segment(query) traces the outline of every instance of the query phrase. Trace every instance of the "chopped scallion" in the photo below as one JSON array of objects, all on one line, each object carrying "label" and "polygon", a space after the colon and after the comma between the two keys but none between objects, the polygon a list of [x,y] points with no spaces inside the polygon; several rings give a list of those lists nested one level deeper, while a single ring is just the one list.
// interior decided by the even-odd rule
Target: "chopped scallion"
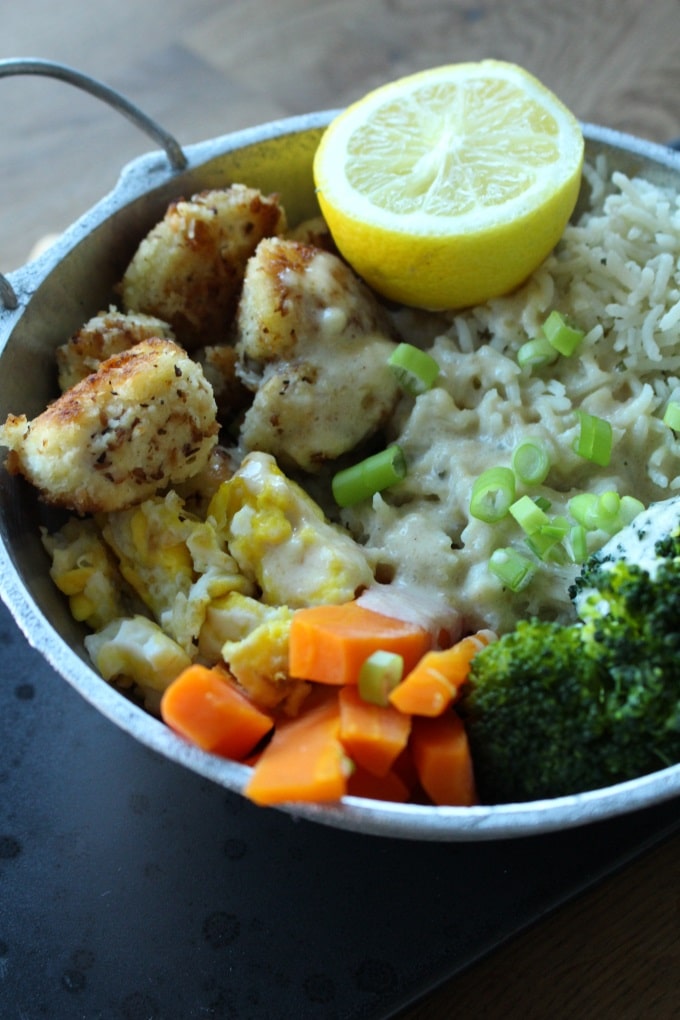
[{"label": "chopped scallion", "polygon": [[512,456],[512,467],[520,481],[528,485],[540,484],[544,481],[550,471],[550,458],[545,444],[538,440],[529,439],[522,442],[514,449]]},{"label": "chopped scallion", "polygon": [[389,694],[402,681],[404,661],[402,656],[397,653],[382,650],[378,650],[371,654],[362,664],[359,672],[358,683],[358,693],[363,700],[377,705],[387,706],[389,702]]},{"label": "chopped scallion", "polygon": [[630,524],[645,508],[644,503],[635,497],[625,495],[621,497],[620,514],[621,528]]},{"label": "chopped scallion", "polygon": [[549,522],[541,527],[541,532],[547,536],[552,537],[559,541],[563,540],[568,535],[570,528],[570,521],[565,517],[561,516],[557,516],[550,519]]},{"label": "chopped scallion", "polygon": [[581,564],[585,562],[588,557],[587,530],[582,524],[575,524],[570,530],[567,542],[567,547],[572,561],[577,564]]},{"label": "chopped scallion", "polygon": [[610,422],[600,417],[579,411],[580,429],[579,434],[574,444],[574,450],[580,456],[600,466],[606,466],[610,463],[613,441],[612,428]]},{"label": "chopped scallion", "polygon": [[487,523],[493,523],[503,518],[507,513],[515,497],[515,474],[509,467],[497,466],[486,470],[475,479],[472,488],[470,504],[470,514],[474,517]]},{"label": "chopped scallion", "polygon": [[664,424],[674,431],[680,431],[680,402],[676,401],[670,401],[667,405],[663,418]]},{"label": "chopped scallion", "polygon": [[569,512],[575,521],[587,530],[595,530],[597,527],[597,510],[598,498],[596,494],[586,492],[577,494],[569,500],[568,505]]},{"label": "chopped scallion", "polygon": [[616,491],[608,491],[603,493],[598,497],[597,506],[597,518],[599,526],[603,529],[608,531],[613,527],[619,531],[618,521],[621,503],[621,499],[619,495]]},{"label": "chopped scallion", "polygon": [[429,354],[408,343],[399,343],[388,359],[388,364],[394,373],[401,387],[411,395],[416,396],[429,390],[437,379],[440,369],[438,362]]},{"label": "chopped scallion", "polygon": [[542,327],[543,332],[549,343],[559,354],[569,357],[575,352],[583,340],[585,335],[583,331],[575,328],[568,324],[560,312],[554,310],[548,317]]},{"label": "chopped scallion", "polygon": [[530,584],[536,572],[536,566],[534,562],[519,553],[511,547],[496,549],[492,554],[489,561],[489,569],[505,586],[514,592],[519,592]]},{"label": "chopped scallion", "polygon": [[346,507],[362,501],[400,481],[405,477],[407,471],[405,457],[400,446],[393,444],[385,449],[335,474],[331,483],[333,496],[339,507]]},{"label": "chopped scallion", "polygon": [[537,531],[527,536],[526,541],[530,549],[542,560],[561,563],[566,562],[566,552],[563,544],[570,530],[570,524],[566,517],[553,517],[546,523],[540,526]]},{"label": "chopped scallion", "polygon": [[548,560],[556,547],[559,543],[559,539],[544,533],[540,528],[538,531],[526,537],[526,541],[527,545],[532,552],[543,561]]},{"label": "chopped scallion", "polygon": [[523,495],[509,507],[509,511],[523,530],[528,535],[532,535],[545,525],[549,524],[549,519],[545,512],[527,495]]},{"label": "chopped scallion", "polygon": [[517,361],[521,368],[539,368],[550,364],[557,360],[558,353],[553,347],[545,336],[539,335],[521,345],[517,353]]},{"label": "chopped scallion", "polygon": [[644,504],[636,498],[626,495],[622,497],[614,490],[608,490],[598,495],[593,493],[582,493],[572,497],[568,504],[569,512],[576,523],[587,531],[602,530],[611,535],[615,534],[634,519],[644,508]]}]

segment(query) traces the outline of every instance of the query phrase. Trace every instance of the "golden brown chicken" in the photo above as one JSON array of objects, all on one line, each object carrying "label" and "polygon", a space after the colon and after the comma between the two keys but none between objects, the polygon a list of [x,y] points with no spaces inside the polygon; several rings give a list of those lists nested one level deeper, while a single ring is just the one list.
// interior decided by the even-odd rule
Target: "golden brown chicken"
[{"label": "golden brown chicken", "polygon": [[125,314],[112,307],[106,312],[100,312],[81,327],[68,341],[56,349],[59,388],[64,392],[98,369],[99,365],[110,357],[129,349],[139,342],[156,337],[173,339],[173,334],[169,325],[158,318],[138,313]]},{"label": "golden brown chicken", "polygon": [[170,205],[164,217],[143,239],[125,272],[121,285],[122,298],[125,310],[157,316],[170,324],[178,341],[187,351],[225,341],[229,324],[235,310],[247,261],[262,238],[283,232],[286,227],[285,213],[275,196],[264,196],[257,190],[237,183],[226,189],[201,192],[188,200],[178,200]]},{"label": "golden brown chicken", "polygon": [[25,415],[10,415],[0,430],[0,445],[8,446],[7,470],[24,476],[37,487],[44,501],[82,514],[116,510],[138,503],[171,484],[180,483],[204,470],[217,439],[218,428],[214,397],[201,369],[173,340],[150,339],[102,363],[97,371],[70,389],[30,422]]},{"label": "golden brown chicken", "polygon": [[262,241],[248,264],[236,321],[239,376],[256,394],[242,425],[241,438],[245,451],[260,450],[273,454],[283,466],[312,471],[355,447],[381,427],[392,412],[400,391],[387,362],[396,342],[387,315],[374,296],[338,256],[291,239],[271,238]]}]

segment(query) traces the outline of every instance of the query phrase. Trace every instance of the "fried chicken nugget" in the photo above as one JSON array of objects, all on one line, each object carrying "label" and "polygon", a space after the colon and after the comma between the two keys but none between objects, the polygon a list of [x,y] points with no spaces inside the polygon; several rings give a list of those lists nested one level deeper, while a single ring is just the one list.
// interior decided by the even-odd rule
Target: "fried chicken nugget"
[{"label": "fried chicken nugget", "polygon": [[326,251],[290,239],[272,238],[263,240],[248,265],[236,321],[239,374],[256,395],[244,418],[240,438],[246,451],[259,450],[273,454],[283,465],[312,472],[356,446],[383,426],[398,400],[399,388],[387,361],[396,344],[387,315],[372,293],[341,259]]},{"label": "fried chicken nugget", "polygon": [[29,423],[25,415],[10,415],[0,430],[0,445],[8,446],[7,469],[14,474],[21,474],[38,489],[44,501],[83,514],[120,510],[141,502],[166,487],[186,480],[204,470],[217,440],[216,401],[200,367],[173,341],[157,338],[141,342],[134,347],[103,362],[96,373],[90,375],[61,396]]},{"label": "fried chicken nugget", "polygon": [[156,337],[174,339],[170,325],[155,317],[136,313],[126,314],[111,306],[107,312],[101,311],[81,327],[68,341],[56,349],[59,389],[64,392],[98,369],[100,364],[112,356],[129,349],[143,340]]},{"label": "fried chicken nugget", "polygon": [[258,190],[235,183],[227,189],[206,191],[170,205],[165,216],[142,241],[125,272],[121,285],[122,304],[126,310],[157,316],[171,325],[177,340],[187,351],[225,341],[228,327],[236,307],[247,261],[262,238],[281,233],[287,228],[285,213],[275,195],[266,197]]}]

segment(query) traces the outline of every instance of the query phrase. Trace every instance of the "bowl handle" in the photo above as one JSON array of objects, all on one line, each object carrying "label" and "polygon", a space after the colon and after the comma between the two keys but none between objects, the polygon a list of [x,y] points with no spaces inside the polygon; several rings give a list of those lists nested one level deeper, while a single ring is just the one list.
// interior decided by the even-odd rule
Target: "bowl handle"
[{"label": "bowl handle", "polygon": [[[66,65],[48,60],[31,58],[12,58],[0,60],[0,78],[20,74],[40,75],[55,78],[78,87],[102,100],[120,112],[162,146],[172,167],[179,172],[187,166],[188,161],[181,147],[175,138],[120,93],[87,74],[78,71]],[[17,307],[17,298],[11,283],[0,273],[0,301],[9,311]]]}]

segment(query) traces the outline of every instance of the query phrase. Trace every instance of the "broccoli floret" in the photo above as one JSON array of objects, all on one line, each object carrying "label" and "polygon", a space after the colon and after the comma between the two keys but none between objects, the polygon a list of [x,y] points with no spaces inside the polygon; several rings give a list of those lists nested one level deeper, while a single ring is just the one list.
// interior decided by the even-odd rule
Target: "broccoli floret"
[{"label": "broccoli floret", "polygon": [[578,618],[568,626],[537,621],[526,621],[475,656],[459,706],[467,726],[481,797],[488,802],[532,799],[579,792],[638,777],[680,760],[680,500],[673,499],[649,508],[586,563],[571,592]]},{"label": "broccoli floret", "polygon": [[530,800],[561,795],[599,785],[603,767],[602,754],[606,724],[600,708],[606,674],[597,661],[582,655],[580,628],[537,620],[520,621],[515,629],[475,654],[469,678],[457,707],[466,725],[480,798],[486,803]]}]

